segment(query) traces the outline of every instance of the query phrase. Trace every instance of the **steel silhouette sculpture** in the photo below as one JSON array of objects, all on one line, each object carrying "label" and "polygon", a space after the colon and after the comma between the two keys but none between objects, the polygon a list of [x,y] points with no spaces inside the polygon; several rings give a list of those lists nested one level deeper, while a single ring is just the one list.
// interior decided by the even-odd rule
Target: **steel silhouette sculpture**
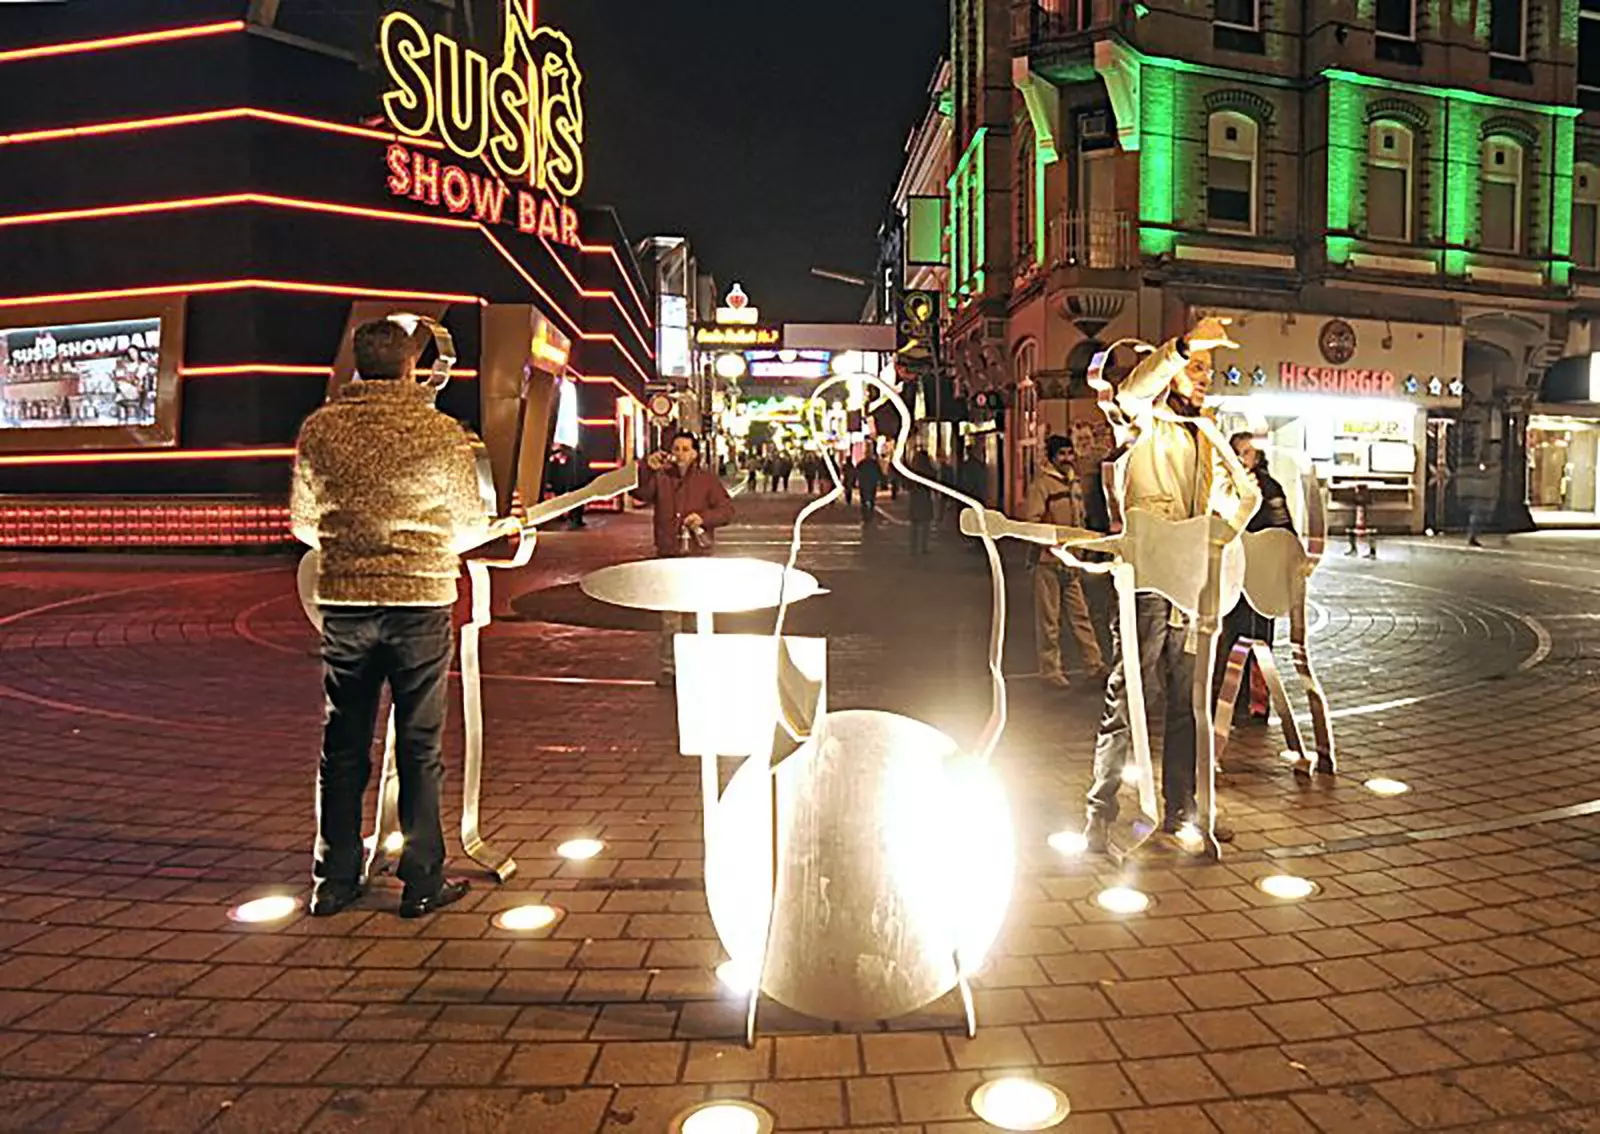
[{"label": "steel silhouette sculpture", "polygon": [[1265,680],[1285,736],[1287,756],[1293,754],[1292,768],[1297,775],[1336,774],[1337,764],[1328,701],[1310,661],[1308,646],[1307,591],[1309,579],[1320,563],[1326,543],[1326,522],[1321,488],[1313,471],[1305,470],[1300,477],[1306,538],[1282,527],[1244,533],[1241,539],[1245,562],[1243,596],[1257,612],[1269,618],[1289,617],[1292,659],[1305,691],[1312,719],[1314,748],[1307,750],[1269,644],[1259,639],[1239,639],[1232,647],[1219,685],[1215,724],[1218,759],[1226,748],[1235,701],[1239,695],[1247,662],[1253,657]]},{"label": "steel silhouette sculpture", "polygon": [[[969,980],[998,934],[1007,907],[1015,863],[1009,809],[989,761],[1006,722],[1006,690],[999,663],[1003,644],[1005,596],[997,545],[979,523],[991,570],[990,717],[969,752],[939,730],[916,719],[875,709],[829,709],[825,640],[784,635],[789,606],[820,592],[814,577],[796,568],[808,519],[843,496],[843,480],[825,444],[832,489],[803,508],[795,520],[786,566],[745,559],[683,559],[611,568],[583,580],[586,593],[621,605],[697,612],[699,632],[676,637],[681,751],[701,759],[708,906],[733,971],[748,984],[746,1039],[754,1044],[762,995],[815,1019],[857,1022],[905,1016],[959,990],[969,1035],[976,1031]],[[875,387],[901,416],[894,466],[906,480],[975,508],[977,501],[917,474],[902,462],[911,416],[896,392],[873,376],[854,375],[821,383],[807,404],[808,425],[817,437],[823,394],[850,379]],[[778,610],[771,635],[714,634],[714,613],[763,607]],[[723,792],[719,757],[743,759]]]}]

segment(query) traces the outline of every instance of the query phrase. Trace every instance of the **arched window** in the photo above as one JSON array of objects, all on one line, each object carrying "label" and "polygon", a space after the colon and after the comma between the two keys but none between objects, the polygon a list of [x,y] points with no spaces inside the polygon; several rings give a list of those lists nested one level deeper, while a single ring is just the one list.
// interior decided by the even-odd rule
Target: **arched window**
[{"label": "arched window", "polygon": [[1414,193],[1413,157],[1414,137],[1410,129],[1393,121],[1376,121],[1369,127],[1367,193],[1367,234],[1375,239],[1409,243],[1413,239]]},{"label": "arched window", "polygon": [[1235,111],[1218,111],[1209,116],[1208,126],[1207,223],[1215,231],[1255,234],[1257,225],[1256,193],[1258,157],[1258,126],[1252,119]]},{"label": "arched window", "polygon": [[1523,148],[1518,142],[1503,136],[1493,136],[1484,141],[1482,153],[1481,180],[1481,246],[1487,250],[1514,253],[1521,251],[1523,184]]},{"label": "arched window", "polygon": [[1600,266],[1600,167],[1592,163],[1578,163],[1573,170],[1573,195],[1574,205],[1572,229],[1572,249],[1574,261],[1580,266],[1593,269]]},{"label": "arched window", "polygon": [[1037,343],[1035,339],[1029,338],[1020,343],[1015,349],[1013,359],[1013,380],[1020,386],[1032,380],[1037,370]]}]

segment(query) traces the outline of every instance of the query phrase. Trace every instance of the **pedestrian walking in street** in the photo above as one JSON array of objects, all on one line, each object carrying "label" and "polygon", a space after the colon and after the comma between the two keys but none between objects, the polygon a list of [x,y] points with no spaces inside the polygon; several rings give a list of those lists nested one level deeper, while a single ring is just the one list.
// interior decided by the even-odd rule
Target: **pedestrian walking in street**
[{"label": "pedestrian walking in street", "polygon": [[851,506],[853,502],[853,494],[857,486],[855,465],[849,458],[847,453],[835,454],[841,466],[841,478],[844,495],[844,501],[847,507]]},{"label": "pedestrian walking in street", "polygon": [[876,455],[869,451],[856,466],[856,483],[860,498],[861,517],[863,524],[871,523],[874,518],[876,510],[876,499],[882,483],[882,473]]},{"label": "pedestrian walking in street", "polygon": [[362,805],[371,770],[371,749],[383,688],[387,683],[394,709],[396,766],[399,782],[401,917],[419,918],[460,900],[470,884],[446,878],[440,800],[444,775],[441,746],[454,635],[452,615],[460,566],[457,549],[482,543],[491,532],[491,516],[480,492],[473,436],[455,420],[435,409],[433,389],[412,379],[420,347],[397,322],[364,323],[353,335],[356,378],[305,421],[297,442],[291,494],[292,527],[297,538],[321,552],[315,595],[322,619],[324,727],[319,769],[311,915],[331,917],[354,903],[363,893]]},{"label": "pedestrian walking in street", "polygon": [[1349,547],[1345,555],[1352,557],[1358,555],[1358,536],[1364,535],[1367,543],[1366,559],[1377,559],[1376,530],[1372,512],[1372,488],[1367,482],[1356,482],[1353,488],[1351,521],[1348,530]]},{"label": "pedestrian walking in street", "polygon": [[1476,467],[1459,478],[1459,494],[1466,506],[1468,513],[1467,544],[1472,547],[1480,549],[1483,545],[1480,538],[1487,518],[1493,510],[1494,484],[1486,463],[1479,462]]},{"label": "pedestrian walking in street", "polygon": [[[734,519],[734,505],[719,476],[700,463],[699,440],[692,433],[680,432],[673,436],[670,451],[650,453],[633,494],[638,501],[653,505],[653,536],[656,551],[659,557],[704,556],[712,553],[714,532]],[[677,612],[662,612],[657,685],[670,686],[675,683],[674,637],[683,631],[685,614]]]},{"label": "pedestrian walking in street", "polygon": [[[1247,473],[1235,481],[1233,470],[1195,425],[1157,413],[1162,408],[1178,419],[1200,417],[1212,378],[1212,350],[1234,346],[1223,320],[1206,318],[1189,333],[1146,355],[1116,391],[1116,404],[1138,437],[1122,458],[1120,476],[1124,509],[1138,508],[1172,522],[1216,513],[1241,527],[1255,511],[1260,494]],[[1162,749],[1163,832],[1173,836],[1198,819],[1196,725],[1192,696],[1197,647],[1192,620],[1158,593],[1136,595],[1136,628],[1143,686],[1148,696],[1161,691],[1167,704]],[[1111,823],[1117,819],[1124,770],[1131,752],[1130,709],[1119,620],[1112,620],[1113,661],[1094,755],[1093,784],[1088,794],[1086,835],[1089,851],[1103,853],[1108,849]],[[1231,841],[1232,833],[1219,825],[1214,832],[1219,841]]]},{"label": "pedestrian walking in street", "polygon": [[[1245,529],[1252,532],[1278,528],[1295,531],[1284,488],[1270,473],[1266,456],[1256,447],[1251,432],[1239,432],[1230,437],[1230,444],[1244,466],[1254,478],[1261,495],[1261,503]],[[1218,647],[1214,687],[1219,685],[1233,646],[1241,639],[1259,641],[1271,647],[1275,631],[1275,619],[1259,614],[1242,595],[1234,607],[1223,619]],[[1234,724],[1251,720],[1266,724],[1270,715],[1270,698],[1265,676],[1252,655],[1246,659],[1242,687],[1248,693],[1235,702]]]},{"label": "pedestrian walking in street", "polygon": [[[1064,689],[1070,684],[1062,663],[1061,618],[1063,605],[1084,666],[1091,682],[1103,682],[1108,673],[1083,587],[1081,569],[1068,566],[1051,553],[1032,551],[1033,564],[1036,640],[1040,675],[1045,684]],[[1085,500],[1075,466],[1076,456],[1069,438],[1056,434],[1045,441],[1046,463],[1032,483],[1024,501],[1021,518],[1026,521],[1080,529],[1087,528]]]},{"label": "pedestrian walking in street", "polygon": [[[908,484],[911,539],[911,551],[914,556],[928,555],[930,549],[930,539],[934,516],[933,490],[912,480]],[[928,453],[919,444],[914,450],[908,465],[912,472],[931,481],[937,481],[937,469]]]}]

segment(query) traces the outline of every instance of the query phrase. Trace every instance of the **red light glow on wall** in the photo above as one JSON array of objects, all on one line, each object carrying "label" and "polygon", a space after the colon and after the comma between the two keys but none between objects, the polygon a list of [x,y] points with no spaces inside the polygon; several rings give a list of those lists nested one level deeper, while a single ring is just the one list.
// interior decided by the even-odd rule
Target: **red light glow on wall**
[{"label": "red light glow on wall", "polygon": [[247,25],[242,19],[104,38],[0,51],[0,64],[32,59],[141,46],[243,31]]}]

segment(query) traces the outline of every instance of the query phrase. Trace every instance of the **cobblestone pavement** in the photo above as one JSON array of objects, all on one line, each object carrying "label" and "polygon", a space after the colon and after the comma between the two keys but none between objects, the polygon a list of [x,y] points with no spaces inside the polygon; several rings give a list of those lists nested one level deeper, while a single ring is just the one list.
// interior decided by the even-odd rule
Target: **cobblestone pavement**
[{"label": "cobblestone pavement", "polygon": [[[1079,823],[1098,699],[1032,681],[1030,611],[1020,569],[1007,667],[1015,680],[1012,723],[997,758],[1014,812],[1021,863],[1008,925],[977,982],[978,1039],[962,1038],[954,998],[913,1019],[851,1033],[765,1007],[756,1049],[740,1044],[742,1004],[720,990],[712,970],[721,957],[702,895],[698,767],[677,755],[671,698],[652,684],[656,629],[648,617],[596,606],[576,591],[585,570],[638,555],[647,540],[641,516],[596,517],[585,532],[554,531],[497,602],[502,616],[488,633],[486,834],[515,853],[522,870],[503,890],[479,883],[463,905],[418,923],[395,918],[392,880],[343,917],[250,929],[226,920],[229,905],[305,883],[319,704],[315,642],[292,597],[292,562],[254,558],[12,557],[0,562],[0,697],[7,788],[0,800],[0,1129],[20,1131],[526,1131],[538,1134],[661,1134],[684,1107],[712,1096],[755,1097],[776,1116],[778,1131],[975,1134],[967,1096],[982,1079],[1020,1068],[1069,1093],[1072,1134],[1157,1131],[1364,1134],[1420,1128],[1525,1133],[1600,1131],[1600,796],[1593,771],[1600,713],[1600,541],[1522,536],[1478,553],[1450,543],[1392,540],[1375,564],[1334,555],[1314,580],[1314,652],[1334,702],[1343,775],[1301,786],[1276,758],[1276,733],[1247,729],[1227,754],[1220,799],[1239,839],[1220,865],[1147,858],[1126,871],[1053,853],[1045,835]],[[986,712],[987,583],[981,559],[947,535],[917,564],[893,506],[865,535],[841,508],[816,529],[802,562],[832,591],[795,609],[793,630],[830,636],[831,703],[906,711],[970,741]],[[797,497],[746,497],[721,552],[779,557]],[[542,898],[567,911],[553,930],[519,937],[490,927],[492,912]],[[1091,898],[1113,881],[1131,881],[1156,899],[1139,917],[1104,914]],[[1252,884],[1279,870],[1317,880],[1321,890],[1303,903],[1275,903]],[[569,864],[553,848],[579,834],[607,841],[600,858]],[[1374,775],[1404,780],[1410,792],[1382,799],[1361,786]]]}]

